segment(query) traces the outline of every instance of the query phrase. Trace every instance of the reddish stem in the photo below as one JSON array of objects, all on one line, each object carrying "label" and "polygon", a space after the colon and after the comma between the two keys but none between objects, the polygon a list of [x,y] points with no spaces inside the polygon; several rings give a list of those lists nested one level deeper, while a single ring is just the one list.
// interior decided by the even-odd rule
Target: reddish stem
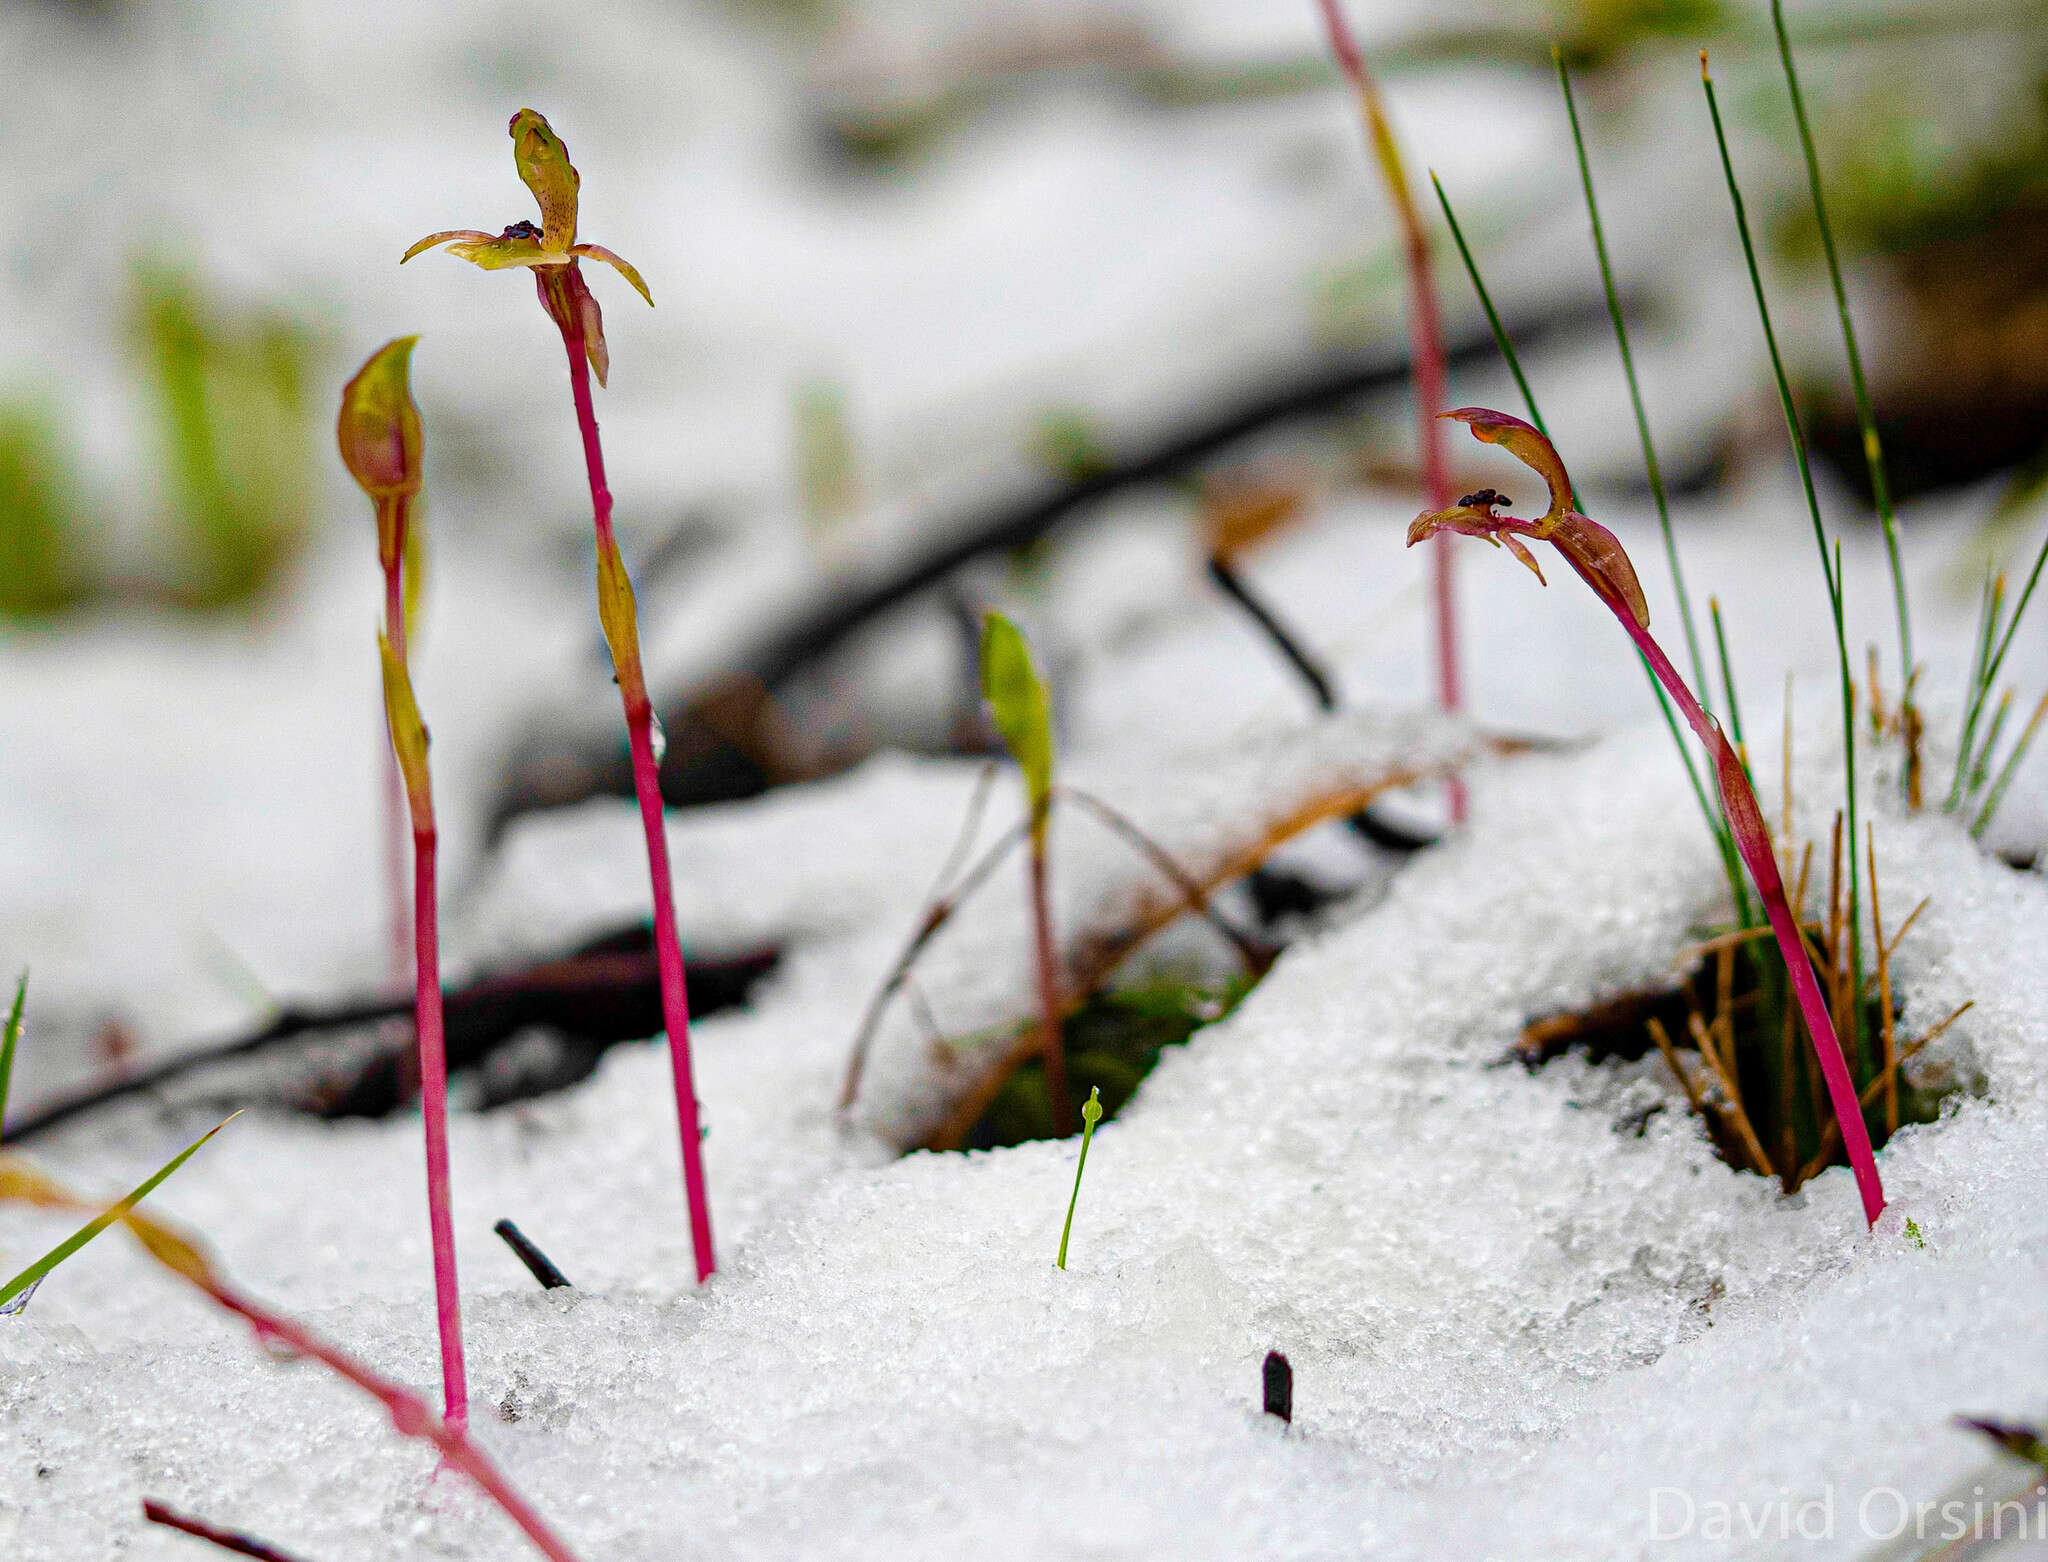
[{"label": "reddish stem", "polygon": [[1741,762],[1713,716],[1704,709],[1653,637],[1629,608],[1569,551],[1559,549],[1620,622],[1714,760],[1719,792],[1735,843],[1758,890],[1789,973],[1829,1095],[1868,1223],[1873,1225],[1886,1205],[1861,1105],[1826,1000],[1822,994],[1784,887],[1762,813]]},{"label": "reddish stem", "polygon": [[1045,835],[1042,827],[1033,832],[1029,857],[1029,874],[1041,1023],[1042,1064],[1051,1117],[1056,1133],[1064,1136],[1078,1131],[1066,1078],[1060,991],[1050,917]]},{"label": "reddish stem", "polygon": [[428,1404],[416,1394],[384,1378],[296,1322],[247,1299],[208,1275],[202,1276],[181,1268],[180,1272],[224,1308],[251,1322],[260,1339],[275,1341],[316,1360],[384,1404],[396,1428],[404,1435],[433,1442],[447,1462],[469,1478],[516,1524],[551,1562],[578,1562],[573,1553],[508,1481],[458,1420],[436,1420]]},{"label": "reddish stem", "polygon": [[[1447,381],[1430,241],[1411,193],[1384,104],[1338,0],[1319,0],[1333,55],[1358,98],[1368,135],[1402,231],[1404,264],[1409,296],[1408,320],[1419,426],[1418,434],[1429,507],[1438,511],[1451,508],[1452,500],[1445,435],[1438,419],[1445,405]],[[1438,697],[1442,709],[1455,712],[1463,705],[1451,535],[1440,531],[1432,540],[1432,581]],[[1463,785],[1454,777],[1448,787],[1453,820],[1463,821],[1467,803]]]},{"label": "reddish stem", "polygon": [[439,979],[437,899],[437,833],[430,827],[413,833],[415,876],[416,1020],[425,1138],[427,1186],[446,1417],[459,1428],[467,1422],[467,1392],[451,1206],[447,1114],[447,1074],[441,989]]},{"label": "reddish stem", "polygon": [[[713,1238],[703,1164],[698,1104],[693,1081],[684,963],[676,930],[670,863],[652,734],[653,711],[647,695],[636,635],[633,643],[612,648],[628,733],[635,788],[643,825],[652,889],[655,945],[679,1126],[682,1165],[699,1283],[716,1271]],[[555,316],[562,332],[589,483],[599,555],[617,548],[611,520],[612,504],[592,400],[584,334],[573,309]]]},{"label": "reddish stem", "polygon": [[[384,755],[385,864],[390,915],[389,922],[393,984],[402,983],[413,963],[412,910],[407,885],[406,845],[409,828],[409,813],[403,779],[395,756],[387,744]],[[386,637],[401,662],[407,658],[401,565],[385,568]]]}]

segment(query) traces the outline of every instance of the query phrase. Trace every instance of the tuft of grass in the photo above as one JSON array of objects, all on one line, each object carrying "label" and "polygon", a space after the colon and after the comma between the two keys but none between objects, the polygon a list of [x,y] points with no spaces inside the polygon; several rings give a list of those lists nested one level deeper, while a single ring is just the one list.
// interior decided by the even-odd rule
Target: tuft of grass
[{"label": "tuft of grass", "polygon": [[0,402],[0,519],[0,616],[34,620],[55,615],[85,599],[94,588],[92,565],[85,547],[72,477],[53,413],[31,401]]},{"label": "tuft of grass", "polygon": [[1082,1140],[1073,1188],[1064,1223],[1055,1266],[1065,1271],[1070,1235],[1087,1158],[1095,1127],[1104,1114],[1099,1097],[1099,1089],[1094,1089],[1080,1110],[1083,1123]]},{"label": "tuft of grass", "polygon": [[161,260],[144,260],[134,266],[134,318],[139,349],[154,390],[172,509],[185,545],[179,593],[195,607],[224,607],[247,601],[275,580],[306,532],[313,481],[314,416],[309,392],[316,366],[315,341],[303,325],[269,310],[232,313],[206,294],[192,271]]}]

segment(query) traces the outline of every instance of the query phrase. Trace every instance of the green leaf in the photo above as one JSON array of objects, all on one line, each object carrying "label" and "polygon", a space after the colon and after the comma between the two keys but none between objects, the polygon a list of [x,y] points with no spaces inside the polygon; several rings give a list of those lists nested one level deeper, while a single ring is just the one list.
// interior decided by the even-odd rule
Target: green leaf
[{"label": "green leaf", "polygon": [[0,1305],[5,1303],[40,1280],[110,1226],[121,1220],[233,1119],[232,1115],[184,1149],[127,1195],[0,1287]]},{"label": "green leaf", "polygon": [[982,688],[999,730],[1024,775],[1030,801],[1034,833],[1042,830],[1050,802],[1054,753],[1049,692],[1033,663],[1028,644],[1014,624],[999,613],[985,614],[982,645]]},{"label": "green leaf", "polygon": [[4,1128],[6,1107],[16,1047],[23,1028],[23,1017],[28,974],[25,969],[17,983],[17,991],[4,1029],[0,1029],[0,1128]]}]

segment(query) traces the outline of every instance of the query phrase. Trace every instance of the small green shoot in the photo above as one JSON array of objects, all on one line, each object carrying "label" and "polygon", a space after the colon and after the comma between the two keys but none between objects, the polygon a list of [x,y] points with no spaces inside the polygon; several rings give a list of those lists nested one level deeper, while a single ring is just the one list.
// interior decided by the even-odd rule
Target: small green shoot
[{"label": "small green shoot", "polygon": [[1071,1131],[1073,1116],[1066,1083],[1060,986],[1051,926],[1047,880],[1047,832],[1051,807],[1054,752],[1049,691],[1032,661],[1029,646],[1014,624],[999,613],[985,614],[982,644],[982,690],[997,726],[1024,776],[1029,806],[1029,872],[1045,1082],[1055,1124],[1062,1133]]},{"label": "small green shoot", "polygon": [[1092,1088],[1089,1100],[1080,1108],[1084,1124],[1080,1154],[1077,1164],[1076,1175],[1055,1264],[1062,1271],[1066,1270],[1069,1240],[1083,1174],[1093,1131],[1104,1113],[1099,1098],[1099,1088]]},{"label": "small green shoot", "polygon": [[0,1130],[4,1130],[7,1099],[16,1049],[23,1027],[23,1019],[28,973],[25,969],[17,982],[17,990],[4,1029],[0,1029]]},{"label": "small green shoot", "polygon": [[[38,1282],[110,1226],[124,1219],[137,1205],[184,1164],[239,1113],[234,1114],[193,1142],[125,1196],[0,1287],[0,1308]],[[0,1195],[24,1199],[29,1202],[49,1202],[36,1196],[46,1180],[22,1162],[0,1162]]]},{"label": "small green shoot", "polygon": [[1909,1216],[1905,1223],[1905,1235],[1915,1248],[1924,1251],[1927,1245],[1923,1233],[1914,1220]]}]

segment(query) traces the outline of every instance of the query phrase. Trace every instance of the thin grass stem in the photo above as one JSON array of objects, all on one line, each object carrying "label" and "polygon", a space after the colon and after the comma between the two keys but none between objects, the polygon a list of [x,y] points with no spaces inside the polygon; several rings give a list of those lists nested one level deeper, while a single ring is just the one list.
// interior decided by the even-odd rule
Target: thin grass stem
[{"label": "thin grass stem", "polygon": [[[1717,598],[1709,598],[1710,615],[1729,718],[1730,729],[1738,748],[1747,748],[1737,690],[1727,643],[1724,625]],[[1747,769],[1747,757],[1745,752],[1744,762]]]},{"label": "thin grass stem", "polygon": [[1996,638],[2001,620],[2004,580],[2002,573],[1987,571],[1976,634],[1976,646],[1966,691],[1965,706],[1958,737],[1956,769],[1945,808],[1952,813],[1960,806],[1977,722],[1991,682],[1988,670],[1993,642]]},{"label": "thin grass stem", "polygon": [[2006,621],[1996,649],[1986,666],[1973,701],[1973,719],[1980,713],[1983,702],[1996,682],[2017,629],[2041,576],[2044,565],[2048,565],[2048,537],[2044,537],[2042,547],[2038,552],[2024,588],[2015,606],[2010,620]]},{"label": "thin grass stem", "polygon": [[1879,436],[1824,193],[1821,173],[1783,12],[1782,0],[1772,0],[1772,20],[1800,139],[1809,186],[1846,351],[1866,465],[1885,542],[1894,595],[1900,650],[1903,699],[1909,706],[1915,670],[1907,595],[1894,508]]},{"label": "thin grass stem", "polygon": [[[1847,826],[1852,843],[1858,831],[1855,696],[1846,635],[1844,595],[1837,544],[1832,557],[1811,472],[1808,453],[1770,315],[1769,306],[1705,51],[1700,51],[1701,76],[1723,172],[1774,375],[1775,383],[1821,560],[1835,633],[1842,712]],[[1861,868],[1852,849],[1850,855],[1848,920],[1851,966],[1858,992],[1861,988]],[[1852,1012],[1849,1018],[1852,1047],[1861,1018]]]},{"label": "thin grass stem", "polygon": [[2048,693],[2044,695],[2034,709],[1992,787],[1980,812],[1971,827],[1973,838],[1981,838],[1994,818],[2020,766],[2048,712]]},{"label": "thin grass stem", "polygon": [[1561,49],[1553,44],[1552,59],[1568,117],[1607,309],[1613,326],[1679,610],[1695,685],[1704,693],[1711,687],[1670,519],[1666,493],[1618,295],[1570,77]]},{"label": "thin grass stem", "polygon": [[18,980],[16,993],[4,1027],[0,1027],[0,1129],[4,1129],[11,1076],[17,1047],[22,1031],[28,973],[25,969]]},{"label": "thin grass stem", "polygon": [[[1756,918],[1734,844],[1721,811],[1712,804],[1665,692],[1646,659],[1640,659],[1647,682],[1660,710],[1709,833],[1714,837],[1739,922],[1744,926],[1754,925]],[[1497,347],[1521,392],[1532,423],[1548,438],[1547,426],[1514,345],[1494,305],[1440,180],[1431,172],[1433,185],[1469,278],[1487,316]]]}]

